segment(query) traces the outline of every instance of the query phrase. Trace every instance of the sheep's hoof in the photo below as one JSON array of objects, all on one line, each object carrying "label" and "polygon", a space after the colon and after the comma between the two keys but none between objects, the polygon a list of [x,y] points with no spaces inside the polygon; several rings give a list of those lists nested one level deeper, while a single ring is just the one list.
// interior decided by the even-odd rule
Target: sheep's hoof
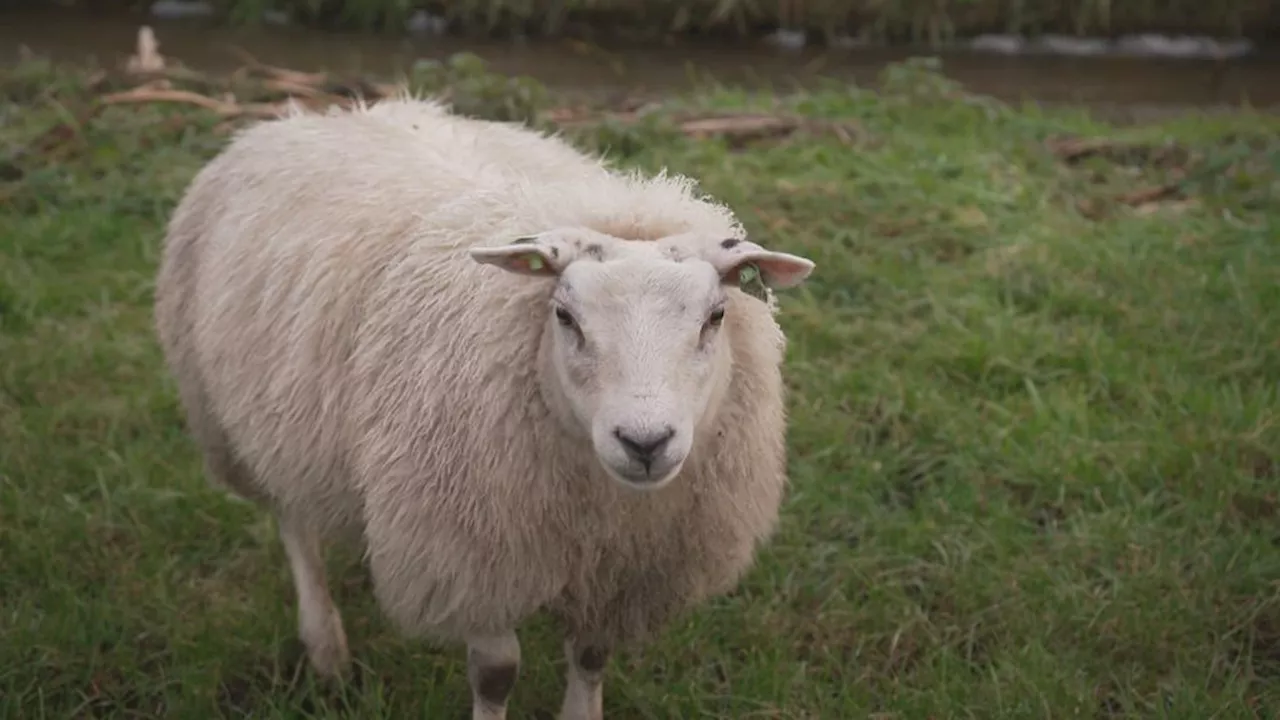
[{"label": "sheep's hoof", "polygon": [[603,709],[597,703],[592,703],[585,705],[578,703],[573,704],[567,703],[561,708],[556,720],[603,720]]},{"label": "sheep's hoof", "polygon": [[344,631],[340,625],[332,625],[323,632],[306,633],[301,639],[306,648],[309,662],[315,672],[326,679],[339,680],[350,676],[351,659]]},{"label": "sheep's hoof", "polygon": [[308,647],[308,659],[315,672],[326,679],[339,680],[347,678],[350,674],[351,660],[345,644],[340,646],[329,645],[315,648]]},{"label": "sheep's hoof", "polygon": [[507,716],[507,710],[506,706],[495,706],[482,703],[474,703],[472,713],[472,720],[506,720]]},{"label": "sheep's hoof", "polygon": [[340,651],[333,648],[324,648],[316,651],[308,651],[309,662],[316,673],[322,677],[332,680],[343,680],[350,676],[351,664],[349,655],[344,651]]}]

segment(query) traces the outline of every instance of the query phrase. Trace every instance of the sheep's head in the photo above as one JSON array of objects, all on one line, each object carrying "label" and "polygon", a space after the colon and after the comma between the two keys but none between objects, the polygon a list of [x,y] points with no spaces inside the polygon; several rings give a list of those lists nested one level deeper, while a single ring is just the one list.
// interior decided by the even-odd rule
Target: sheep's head
[{"label": "sheep's head", "polygon": [[611,477],[633,488],[657,489],[677,476],[691,450],[697,431],[713,414],[728,384],[732,361],[725,332],[734,324],[726,316],[726,288],[748,282],[774,288],[792,287],[806,279],[815,265],[807,259],[766,249],[743,239],[690,234],[669,237],[656,241],[625,241],[583,228],[552,230],[502,246],[471,249],[473,259],[515,273],[555,280],[541,352],[546,366],[543,381],[550,399],[591,441],[599,461]]}]

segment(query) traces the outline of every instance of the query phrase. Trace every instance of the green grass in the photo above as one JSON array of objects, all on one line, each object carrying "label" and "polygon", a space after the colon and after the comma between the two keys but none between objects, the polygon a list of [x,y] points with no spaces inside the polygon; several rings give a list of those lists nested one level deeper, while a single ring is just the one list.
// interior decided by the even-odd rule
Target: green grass
[{"label": "green grass", "polygon": [[[723,141],[689,142],[665,126],[578,134],[583,143],[609,143],[623,164],[688,172],[740,212],[750,231],[768,245],[809,255],[819,266],[807,288],[784,295],[781,321],[789,335],[791,486],[780,532],[740,590],[689,615],[650,646],[615,659],[606,678],[606,710],[611,718],[1268,718],[1280,713],[1280,122],[1260,116],[1188,117],[1158,127],[1110,128],[1079,112],[1049,114],[970,97],[933,75],[896,66],[881,95],[838,86],[784,99],[717,89],[671,102],[671,109],[783,109],[855,123],[854,144],[816,134],[736,151]],[[289,572],[269,519],[206,486],[150,327],[152,281],[163,224],[189,177],[225,140],[212,117],[157,106],[109,108],[54,160],[33,154],[0,166],[0,632],[0,717],[405,717],[464,718],[469,705],[461,650],[399,640],[379,617],[359,564],[334,558],[335,589],[362,672],[360,685],[340,692],[318,686],[300,666]],[[71,79],[42,94],[29,79],[5,82],[0,141],[8,155],[85,105]],[[540,620],[522,630],[526,664],[512,702],[512,718],[548,717],[562,692],[559,641]],[[1131,148],[1066,164],[1045,148],[1059,134],[1125,139]],[[1135,208],[1113,200],[1120,193],[1175,179],[1187,198]]]}]

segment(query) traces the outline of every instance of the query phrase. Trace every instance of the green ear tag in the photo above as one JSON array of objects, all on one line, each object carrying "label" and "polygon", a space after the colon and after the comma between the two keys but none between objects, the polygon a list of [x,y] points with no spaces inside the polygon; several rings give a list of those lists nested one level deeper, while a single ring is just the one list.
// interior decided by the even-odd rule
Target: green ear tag
[{"label": "green ear tag", "polygon": [[543,258],[537,254],[533,254],[527,257],[527,263],[530,270],[535,271],[541,270],[544,264]]},{"label": "green ear tag", "polygon": [[767,287],[764,282],[759,269],[753,264],[748,264],[739,271],[738,278],[738,283],[741,290],[747,294],[752,296],[764,302],[768,302],[768,296]]}]

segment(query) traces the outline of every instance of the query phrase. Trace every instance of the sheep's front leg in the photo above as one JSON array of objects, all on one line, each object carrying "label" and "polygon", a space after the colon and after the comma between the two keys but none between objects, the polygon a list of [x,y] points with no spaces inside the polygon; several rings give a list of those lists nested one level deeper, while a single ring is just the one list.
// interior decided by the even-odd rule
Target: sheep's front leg
[{"label": "sheep's front leg", "polygon": [[335,678],[345,675],[350,665],[348,645],[340,614],[331,597],[327,584],[320,539],[313,529],[302,519],[282,514],[278,520],[280,534],[290,565],[298,602],[299,633],[313,668],[324,677]]},{"label": "sheep's front leg", "polygon": [[604,644],[570,638],[564,642],[565,655],[568,662],[567,685],[559,720],[603,720],[603,673],[611,651]]},{"label": "sheep's front leg", "polygon": [[515,632],[498,635],[468,638],[467,643],[468,678],[471,686],[473,701],[472,720],[505,720],[508,699],[514,687],[520,664],[520,645]]}]

